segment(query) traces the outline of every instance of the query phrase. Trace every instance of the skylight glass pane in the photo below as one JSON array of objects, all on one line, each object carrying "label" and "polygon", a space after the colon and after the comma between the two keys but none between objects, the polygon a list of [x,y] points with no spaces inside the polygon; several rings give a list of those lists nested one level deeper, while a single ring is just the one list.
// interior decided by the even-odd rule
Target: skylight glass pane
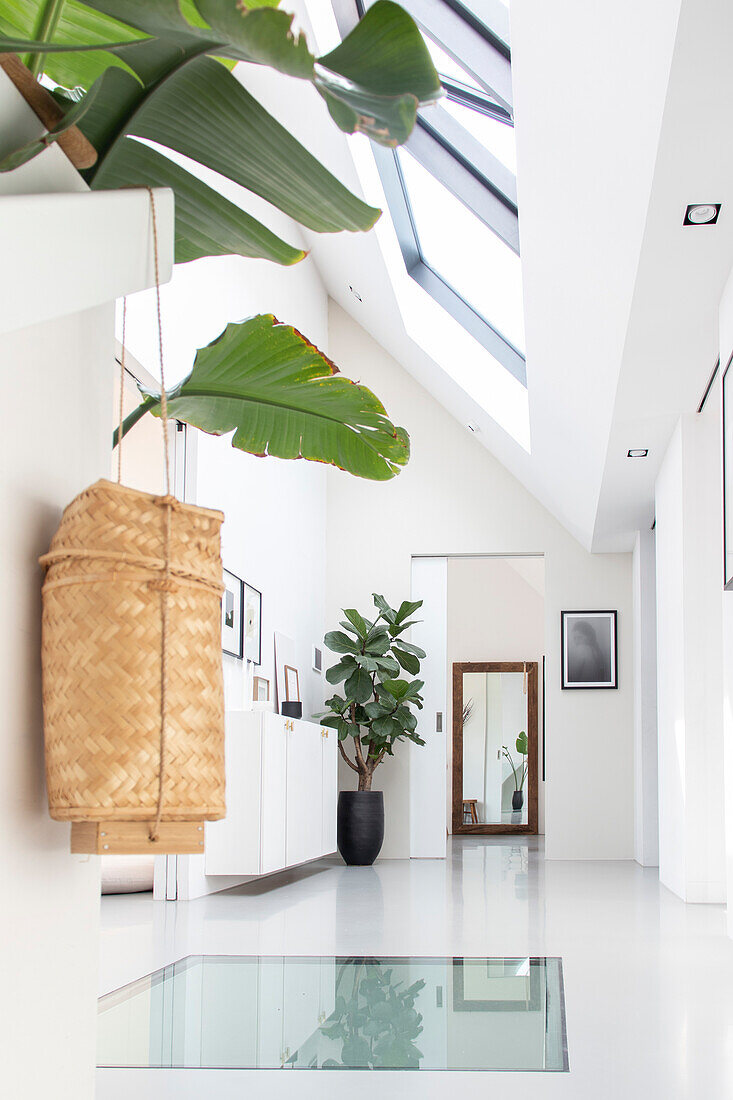
[{"label": "skylight glass pane", "polygon": [[475,91],[485,94],[485,90],[469,72],[459,64],[434,40],[427,35],[423,35],[424,39],[432,58],[434,64],[439,74],[463,84]]},{"label": "skylight glass pane", "polygon": [[[440,101],[440,106],[453,116],[459,123],[516,176],[516,153],[514,131],[512,127],[466,105],[459,103],[445,95]],[[433,60],[440,75],[456,82],[485,97],[486,92],[470,73],[456,62],[445,50],[429,37],[424,36]],[[425,119],[429,121],[429,107],[425,113]]]},{"label": "skylight glass pane", "polygon": [[408,193],[423,260],[474,309],[520,351],[524,354],[524,337],[521,268],[519,257],[409,154],[400,149],[398,156]]},{"label": "skylight glass pane", "polygon": [[516,176],[516,149],[514,128],[473,108],[445,97],[440,101],[442,107],[449,113],[477,140]]}]

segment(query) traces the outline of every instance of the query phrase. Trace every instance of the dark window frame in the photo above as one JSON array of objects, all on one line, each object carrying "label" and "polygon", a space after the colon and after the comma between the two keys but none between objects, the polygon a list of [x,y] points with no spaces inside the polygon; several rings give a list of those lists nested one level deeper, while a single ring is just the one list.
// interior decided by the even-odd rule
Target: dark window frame
[{"label": "dark window frame", "polygon": [[[419,115],[417,125],[404,148],[511,249],[519,255],[519,231],[515,175],[437,104]],[[474,78],[485,94],[451,79],[444,82],[448,97],[507,123],[513,118],[508,18],[499,0],[488,0],[496,10],[491,12],[494,30],[490,32],[466,4],[456,0],[401,0],[403,6],[430,36]],[[408,274],[526,388],[526,360],[524,354],[475,308],[423,257],[410,199],[396,151],[373,144],[375,159]],[[334,0],[334,10],[342,36],[349,32],[364,12],[363,0]]]}]

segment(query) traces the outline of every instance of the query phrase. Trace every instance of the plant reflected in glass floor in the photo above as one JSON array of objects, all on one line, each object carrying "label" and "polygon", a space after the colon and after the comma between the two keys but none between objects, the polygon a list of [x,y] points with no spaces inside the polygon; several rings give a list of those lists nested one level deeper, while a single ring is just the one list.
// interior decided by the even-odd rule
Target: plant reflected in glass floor
[{"label": "plant reflected in glass floor", "polygon": [[340,1061],[329,1057],[321,1063],[322,1068],[356,1067],[417,1069],[423,1056],[415,1041],[423,1030],[421,1013],[415,1010],[415,1001],[427,982],[420,978],[406,988],[404,980],[396,978],[394,967],[383,967],[378,960],[350,959],[338,965],[334,1011],[320,1030],[326,1038],[341,1041]]},{"label": "plant reflected in glass floor", "polygon": [[567,1071],[568,1067],[561,959],[552,958],[354,957],[314,956],[190,956],[100,999],[98,1065],[105,1067],[185,1068],[196,1069],[461,1070]]}]

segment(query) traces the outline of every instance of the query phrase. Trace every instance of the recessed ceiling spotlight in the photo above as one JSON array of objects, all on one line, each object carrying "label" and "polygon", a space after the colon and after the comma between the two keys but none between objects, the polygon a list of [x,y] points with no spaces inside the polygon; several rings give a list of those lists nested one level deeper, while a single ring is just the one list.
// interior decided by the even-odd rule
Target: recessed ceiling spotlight
[{"label": "recessed ceiling spotlight", "polygon": [[705,204],[691,204],[687,206],[683,226],[716,224],[721,207],[721,203],[709,203]]},{"label": "recessed ceiling spotlight", "polygon": [[627,457],[632,458],[643,458],[648,456],[649,450],[645,448],[638,448],[636,449],[629,449],[627,453]]},{"label": "recessed ceiling spotlight", "polygon": [[361,302],[363,301],[362,297],[355,289],[352,285],[349,285],[349,290],[358,301]]}]

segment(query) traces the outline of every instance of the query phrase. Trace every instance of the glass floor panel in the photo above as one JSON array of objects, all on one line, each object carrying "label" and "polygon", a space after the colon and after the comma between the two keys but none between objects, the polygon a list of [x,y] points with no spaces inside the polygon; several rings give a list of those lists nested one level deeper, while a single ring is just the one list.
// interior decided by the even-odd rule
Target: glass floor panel
[{"label": "glass floor panel", "polygon": [[99,1005],[98,1062],[101,1067],[236,1069],[358,1069],[568,1071],[562,965],[559,958],[431,958],[191,956],[101,998]]}]

